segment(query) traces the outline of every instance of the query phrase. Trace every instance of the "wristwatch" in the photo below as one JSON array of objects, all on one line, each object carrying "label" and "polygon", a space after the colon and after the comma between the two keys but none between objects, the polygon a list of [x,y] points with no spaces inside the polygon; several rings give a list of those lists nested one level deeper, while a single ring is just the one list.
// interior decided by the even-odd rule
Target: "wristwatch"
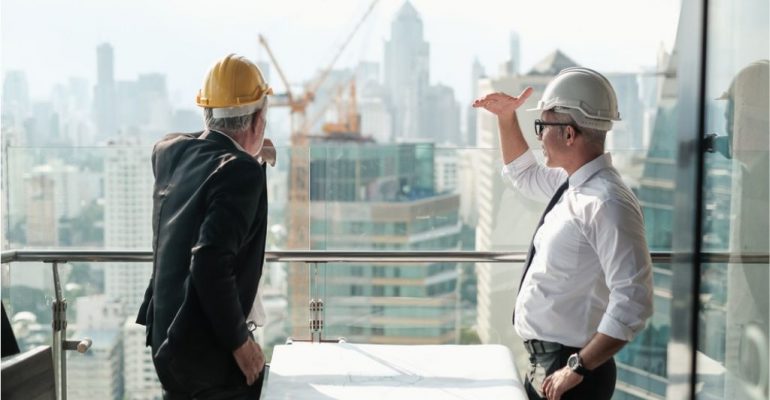
[{"label": "wristwatch", "polygon": [[582,359],[578,352],[571,354],[567,361],[567,366],[573,371],[581,376],[585,376],[591,372],[588,369],[584,367]]}]

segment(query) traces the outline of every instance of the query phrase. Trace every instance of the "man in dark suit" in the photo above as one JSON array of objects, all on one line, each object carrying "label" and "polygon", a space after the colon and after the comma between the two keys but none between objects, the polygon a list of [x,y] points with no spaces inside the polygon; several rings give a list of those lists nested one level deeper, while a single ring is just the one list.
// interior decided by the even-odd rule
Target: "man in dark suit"
[{"label": "man in dark suit", "polygon": [[263,266],[267,218],[267,199],[265,173],[257,158],[274,149],[265,149],[264,129],[268,95],[272,94],[257,66],[243,57],[228,54],[211,68],[197,97],[197,104],[204,109],[206,130],[196,134],[171,134],[155,144],[152,157],[155,180],[153,199],[153,240],[154,260],[153,273],[136,321],[147,327],[147,343],[152,349],[154,363],[163,388],[164,399],[255,399],[259,397],[264,359],[263,352],[250,335],[246,318],[254,301]]}]

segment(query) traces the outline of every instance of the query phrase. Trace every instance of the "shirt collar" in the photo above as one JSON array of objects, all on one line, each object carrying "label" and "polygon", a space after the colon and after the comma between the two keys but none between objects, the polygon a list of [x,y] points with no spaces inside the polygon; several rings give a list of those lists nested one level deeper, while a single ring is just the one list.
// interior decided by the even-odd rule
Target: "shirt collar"
[{"label": "shirt collar", "polygon": [[612,166],[612,161],[610,153],[604,153],[585,164],[572,174],[569,178],[569,187],[577,187],[583,184],[595,174],[601,170]]},{"label": "shirt collar", "polygon": [[248,152],[238,143],[230,136],[226,134],[219,131],[213,130],[209,130],[205,132],[204,133],[204,134],[200,137],[205,139],[208,135],[212,133],[212,132],[220,135],[223,136],[231,141],[236,148],[237,149],[244,152],[248,154]]}]

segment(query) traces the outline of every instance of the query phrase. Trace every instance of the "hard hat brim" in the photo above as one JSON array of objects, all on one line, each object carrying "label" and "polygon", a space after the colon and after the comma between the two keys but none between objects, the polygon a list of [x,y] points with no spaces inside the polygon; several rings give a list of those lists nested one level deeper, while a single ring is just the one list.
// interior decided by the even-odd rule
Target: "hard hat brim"
[{"label": "hard hat brim", "polygon": [[249,104],[241,106],[229,107],[212,108],[212,118],[228,118],[244,116],[253,114],[258,110],[264,107],[266,103],[266,96],[263,96],[259,101]]}]

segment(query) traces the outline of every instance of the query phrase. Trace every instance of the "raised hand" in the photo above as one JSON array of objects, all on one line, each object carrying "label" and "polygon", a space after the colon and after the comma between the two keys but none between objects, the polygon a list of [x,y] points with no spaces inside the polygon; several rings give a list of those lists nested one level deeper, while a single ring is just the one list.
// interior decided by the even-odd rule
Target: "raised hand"
[{"label": "raised hand", "polygon": [[262,148],[256,157],[261,164],[268,163],[274,167],[276,162],[276,151],[275,147],[273,143],[270,138],[265,138],[263,144]]},{"label": "raised hand", "polygon": [[475,108],[483,108],[491,112],[499,117],[503,116],[504,117],[511,116],[529,97],[533,91],[532,87],[528,87],[521,92],[517,98],[501,92],[489,94],[474,101],[473,106]]}]

